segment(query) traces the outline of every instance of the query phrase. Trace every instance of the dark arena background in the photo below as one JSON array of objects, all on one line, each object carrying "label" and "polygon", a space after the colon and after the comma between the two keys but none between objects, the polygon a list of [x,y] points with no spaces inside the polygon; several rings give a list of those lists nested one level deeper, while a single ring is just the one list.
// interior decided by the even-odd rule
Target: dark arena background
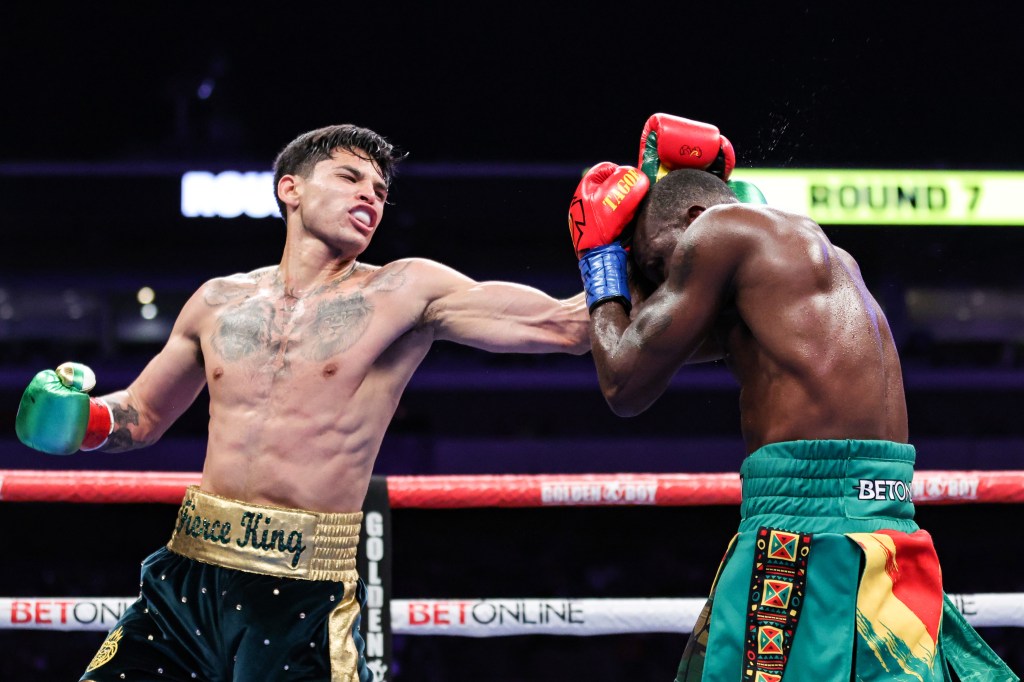
[{"label": "dark arena background", "polygon": [[[253,217],[231,198],[185,206],[182,175],[197,170],[226,197],[245,185],[244,174],[267,171],[278,150],[300,132],[341,121],[371,127],[411,153],[394,182],[382,226],[362,260],[377,264],[405,256],[433,257],[477,279],[507,279],[567,297],[581,288],[564,216],[582,170],[601,160],[635,164],[640,132],[650,113],[666,112],[716,124],[736,145],[737,173],[782,169],[822,184],[818,207],[836,219],[819,221],[833,241],[853,254],[892,324],[902,354],[911,430],[920,470],[1024,471],[1024,173],[1017,5],[948,9],[880,4],[703,9],[680,3],[557,9],[548,4],[433,6],[384,3],[275,6],[176,3],[160,9],[29,5],[3,9],[0,25],[4,117],[0,130],[0,470],[200,471],[208,412],[204,393],[156,446],[138,452],[50,457],[27,449],[13,435],[20,392],[37,371],[74,359],[95,368],[99,394],[126,386],[160,347],[183,301],[206,279],[277,263],[285,233],[279,217]],[[736,472],[743,457],[736,384],[718,364],[683,369],[654,408],[631,420],[614,417],[599,394],[591,357],[494,355],[438,343],[410,384],[380,451],[377,475],[676,473]],[[392,596],[394,599],[703,597],[739,517],[736,505],[391,510]],[[1,597],[123,597],[137,592],[139,561],[167,540],[176,506],[167,503],[87,504],[0,501]],[[633,633],[595,636],[394,636],[389,678],[398,681],[671,680],[686,635]],[[1019,557],[1021,502],[919,505],[918,520],[934,537],[949,594],[1023,593]],[[76,680],[104,638],[102,632],[0,629],[0,680]],[[983,636],[1018,674],[1024,672],[1024,617],[1014,626],[979,628]],[[948,210],[962,187],[1003,188],[990,213]],[[920,199],[902,214],[896,205],[914,191]],[[843,170],[830,185],[821,169]]]}]

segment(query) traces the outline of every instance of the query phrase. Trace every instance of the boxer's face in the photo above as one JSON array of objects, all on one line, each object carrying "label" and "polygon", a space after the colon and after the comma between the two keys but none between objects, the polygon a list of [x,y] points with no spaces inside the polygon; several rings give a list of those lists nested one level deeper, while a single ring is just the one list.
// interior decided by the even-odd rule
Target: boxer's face
[{"label": "boxer's face", "polygon": [[295,177],[296,201],[302,224],[307,231],[330,246],[357,249],[361,253],[367,246],[381,220],[387,194],[387,185],[372,161],[360,154],[340,149],[334,151],[331,158],[318,162],[308,178]]}]

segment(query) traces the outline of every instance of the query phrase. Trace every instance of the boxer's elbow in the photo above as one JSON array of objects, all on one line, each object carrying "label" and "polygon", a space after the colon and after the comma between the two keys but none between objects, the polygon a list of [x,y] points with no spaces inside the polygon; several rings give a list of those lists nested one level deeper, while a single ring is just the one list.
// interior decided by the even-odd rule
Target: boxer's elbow
[{"label": "boxer's elbow", "polygon": [[634,417],[642,413],[647,408],[638,406],[633,404],[621,402],[615,402],[606,398],[606,401],[614,414],[619,417],[626,418]]},{"label": "boxer's elbow", "polygon": [[646,410],[650,403],[641,399],[625,385],[607,381],[602,381],[601,388],[606,402],[613,413],[620,417],[634,417]]}]

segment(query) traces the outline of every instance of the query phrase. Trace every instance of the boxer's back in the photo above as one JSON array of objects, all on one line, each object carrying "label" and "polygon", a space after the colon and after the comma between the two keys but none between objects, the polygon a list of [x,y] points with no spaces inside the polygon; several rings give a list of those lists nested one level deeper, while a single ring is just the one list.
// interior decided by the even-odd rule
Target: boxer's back
[{"label": "boxer's back", "polygon": [[907,417],[900,364],[890,327],[879,305],[867,290],[854,259],[831,243],[819,226],[806,217],[766,207],[730,206],[721,212],[725,228],[741,220],[751,244],[740,261],[733,280],[735,315],[723,315],[717,327],[730,366],[741,383],[742,431],[750,451],[768,442],[823,438],[851,438],[907,441]]}]

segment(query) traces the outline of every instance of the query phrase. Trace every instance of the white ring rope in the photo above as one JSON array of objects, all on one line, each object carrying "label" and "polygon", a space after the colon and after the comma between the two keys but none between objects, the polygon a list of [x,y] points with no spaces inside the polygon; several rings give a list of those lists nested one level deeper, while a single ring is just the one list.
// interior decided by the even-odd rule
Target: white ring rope
[{"label": "white ring rope", "polygon": [[[486,637],[539,634],[588,636],[631,633],[689,633],[704,604],[704,598],[560,599],[520,598],[515,599],[394,599],[390,602],[392,633],[407,635],[445,635],[469,637]],[[135,601],[135,597],[109,598],[0,597],[0,630],[21,629],[73,631],[108,631],[124,610]],[[1024,627],[1024,593],[978,593],[948,595],[969,623],[976,627]]]}]

